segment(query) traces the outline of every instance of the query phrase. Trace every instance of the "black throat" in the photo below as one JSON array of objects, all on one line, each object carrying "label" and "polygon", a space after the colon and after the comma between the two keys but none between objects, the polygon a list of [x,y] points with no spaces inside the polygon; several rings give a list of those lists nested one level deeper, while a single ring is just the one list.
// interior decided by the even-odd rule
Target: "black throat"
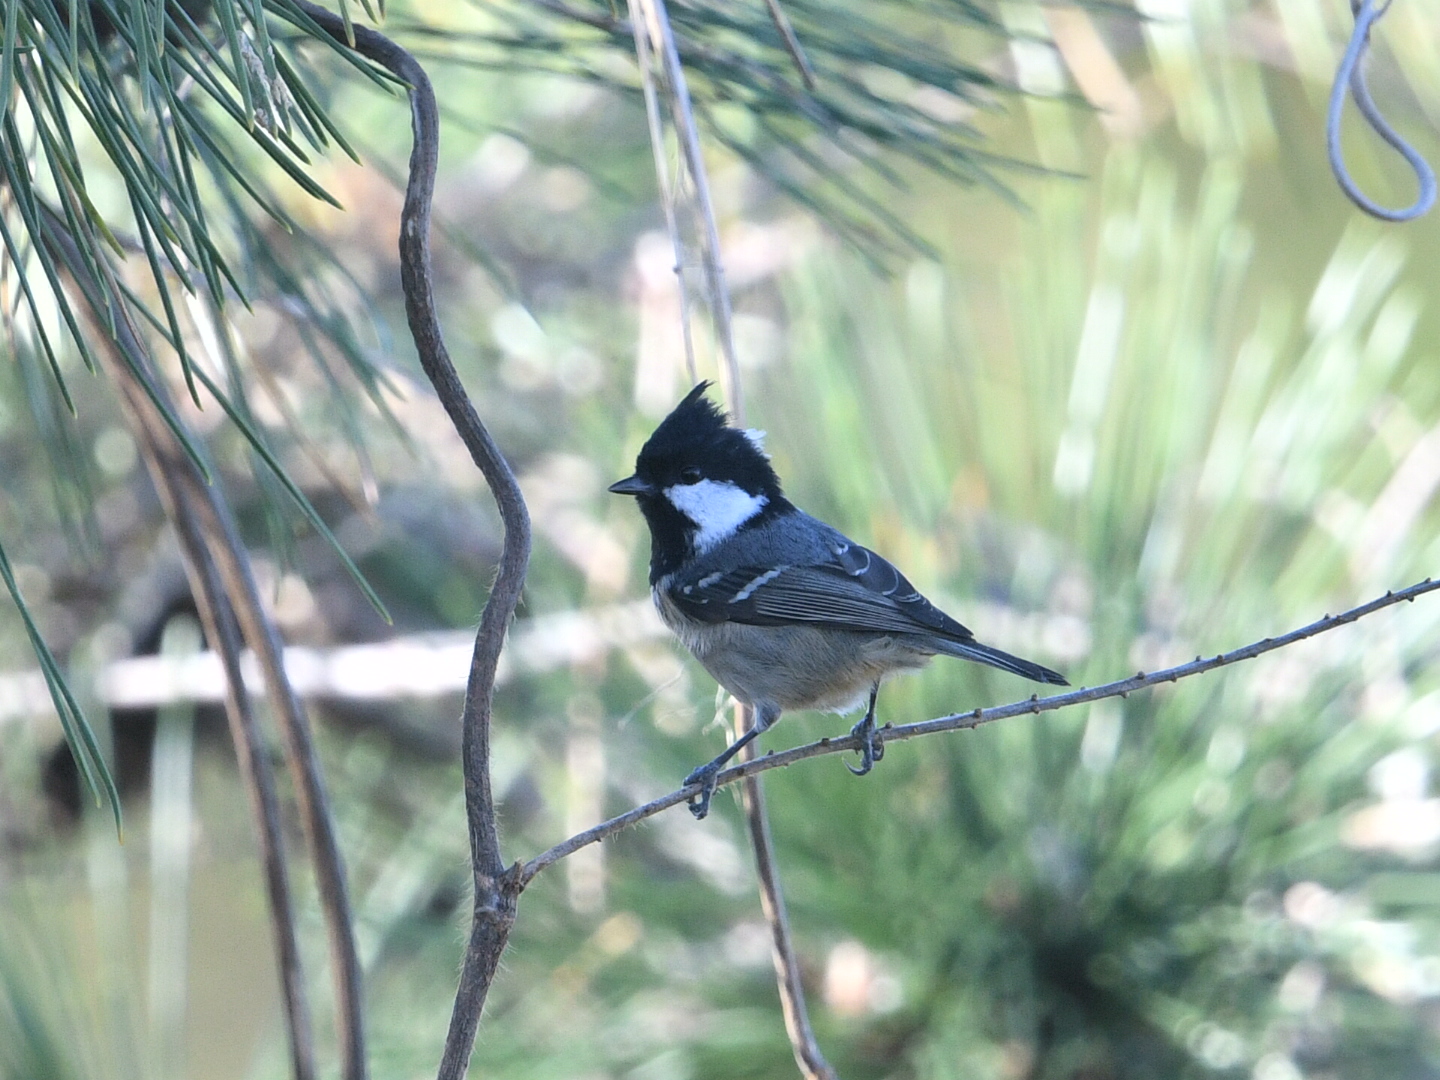
[{"label": "black throat", "polygon": [[737,531],[752,529],[791,507],[782,494],[780,482],[760,444],[758,434],[730,427],[723,411],[705,397],[708,382],[698,383],[654,431],[637,456],[633,483],[627,481],[622,493],[635,494],[652,536],[650,579],[652,586],[696,557],[695,540],[701,529],[664,494],[707,480],[729,485],[767,500],[761,510],[741,525]]},{"label": "black throat", "polygon": [[[651,552],[649,582],[652,587],[662,578],[680,569],[696,556],[695,540],[700,528],[661,494],[640,496],[637,501],[651,534]],[[795,509],[781,494],[767,497],[766,505],[737,529],[737,535],[763,525],[778,515]]]}]

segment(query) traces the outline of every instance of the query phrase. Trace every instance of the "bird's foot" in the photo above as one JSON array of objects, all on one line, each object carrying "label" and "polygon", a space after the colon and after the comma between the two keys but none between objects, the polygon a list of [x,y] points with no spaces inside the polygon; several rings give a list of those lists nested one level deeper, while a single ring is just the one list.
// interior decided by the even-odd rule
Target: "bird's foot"
[{"label": "bird's foot", "polygon": [[864,718],[852,728],[851,735],[861,739],[859,750],[861,757],[860,767],[852,766],[846,761],[847,768],[856,776],[862,776],[870,772],[876,762],[882,759],[884,754],[884,746],[880,732],[875,727],[873,713],[867,712]]},{"label": "bird's foot", "polygon": [[693,816],[698,820],[705,818],[708,813],[711,798],[715,790],[717,777],[721,767],[720,763],[712,762],[694,769],[684,780],[683,786],[688,787],[695,784],[701,784],[701,791],[696,795],[691,797],[688,807]]}]

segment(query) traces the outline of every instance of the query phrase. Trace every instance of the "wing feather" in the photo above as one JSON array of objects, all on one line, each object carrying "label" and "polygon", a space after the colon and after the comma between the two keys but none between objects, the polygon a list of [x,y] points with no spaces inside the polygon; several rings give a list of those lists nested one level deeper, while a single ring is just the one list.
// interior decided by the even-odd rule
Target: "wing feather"
[{"label": "wing feather", "polygon": [[865,632],[927,634],[965,643],[974,639],[970,631],[926,600],[893,565],[872,551],[851,543],[832,547],[830,560],[806,565],[771,567],[744,566],[723,572],[712,572],[691,580],[674,579],[668,587],[668,598],[688,616],[706,623],[732,622],[761,626],[811,623]]}]

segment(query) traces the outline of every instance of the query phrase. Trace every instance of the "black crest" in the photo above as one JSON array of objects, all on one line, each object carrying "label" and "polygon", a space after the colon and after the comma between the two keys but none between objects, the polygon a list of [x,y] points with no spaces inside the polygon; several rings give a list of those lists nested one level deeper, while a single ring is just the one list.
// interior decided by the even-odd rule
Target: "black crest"
[{"label": "black crest", "polygon": [[690,481],[692,477],[731,482],[750,492],[778,500],[783,497],[779,480],[765,455],[747,433],[730,426],[725,412],[705,395],[712,383],[703,381],[696,385],[655,430],[640,452],[636,464],[636,475],[659,488]]},{"label": "black crest", "polygon": [[650,583],[679,568],[693,548],[697,525],[678,509],[667,492],[706,481],[731,484],[753,495],[764,496],[763,509],[745,525],[752,528],[779,513],[793,509],[783,495],[779,480],[753,435],[730,426],[723,410],[704,396],[711,383],[703,381],[693,388],[651,435],[637,457],[635,475],[610,486],[612,492],[635,496],[650,529],[652,542]]}]

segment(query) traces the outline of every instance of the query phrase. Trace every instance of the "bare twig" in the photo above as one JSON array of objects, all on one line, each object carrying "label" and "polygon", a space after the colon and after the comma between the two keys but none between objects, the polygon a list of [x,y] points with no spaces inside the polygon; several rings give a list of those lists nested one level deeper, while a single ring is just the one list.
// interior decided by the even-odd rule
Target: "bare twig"
[{"label": "bare twig", "polygon": [[342,1076],[349,1080],[364,1080],[368,1072],[365,1051],[362,979],[356,948],[345,870],[320,766],[304,707],[285,673],[282,644],[277,630],[265,611],[234,517],[211,485],[200,485],[197,472],[183,475],[191,508],[211,549],[243,635],[259,661],[267,693],[278,722],[301,821],[314,869],[328,940],[335,993]]},{"label": "bare twig", "polygon": [[[659,55],[672,118],[683,153],[682,178],[688,170],[692,197],[688,218],[696,223],[706,280],[708,307],[725,364],[727,403],[737,423],[744,423],[744,398],[731,324],[731,304],[720,258],[718,228],[686,80],[664,0],[629,0],[632,28],[644,92],[659,185],[677,262],[687,362],[692,383],[696,378],[683,259],[684,246],[674,202],[679,185],[670,183],[654,75],[652,44]],[[835,1074],[822,1055],[809,1021],[797,955],[788,920],[759,777],[747,777],[742,795],[748,832],[755,858],[762,910],[771,931],[772,951],[786,1029],[799,1069],[808,1080],[833,1080]],[[810,85],[814,78],[785,17],[774,0],[769,0],[771,13]],[[750,727],[751,709],[737,704],[735,719],[737,739]],[[742,751],[740,761],[748,761],[755,754],[753,742]]]},{"label": "bare twig", "polygon": [[[657,49],[669,89],[673,120],[687,170],[692,181],[700,225],[699,246],[717,336],[725,364],[725,375],[730,386],[739,387],[739,366],[733,343],[731,305],[720,256],[720,241],[697,126],[675,39],[664,0],[632,0],[632,6],[639,6],[633,21],[643,22]],[[636,27],[637,40],[642,31]],[[738,411],[735,418],[743,419]]]},{"label": "bare twig", "polygon": [[[307,714],[285,671],[282,639],[264,607],[236,521],[221,496],[186,456],[171,432],[159,443],[157,434],[156,450],[175,504],[171,512],[188,514],[209,553],[244,640],[256,656],[279,728],[302,827],[313,866],[330,955],[342,1076],[349,1080],[364,1080],[368,1072],[365,1045],[362,977],[357,953],[344,863]],[[165,384],[140,366],[127,367],[129,396],[145,398],[147,428],[164,421],[153,401],[169,402]],[[150,382],[148,396],[138,384],[140,377]]]},{"label": "bare twig", "polygon": [[691,385],[699,381],[691,321],[689,292],[685,280],[685,251],[676,211],[676,186],[670,175],[665,149],[665,143],[653,67],[653,56],[643,17],[636,12],[636,6],[644,0],[629,0],[631,23],[646,110],[647,121],[661,203],[674,254],[674,270],[679,297],[680,316],[687,374]]},{"label": "bare twig", "polygon": [[[1022,702],[954,714],[900,726],[887,725],[877,733],[887,742],[895,742],[940,732],[971,729],[989,722],[1027,714],[1037,714],[1112,697],[1124,697],[1132,692],[1198,675],[1271,652],[1355,621],[1380,610],[1440,589],[1440,582],[1428,579],[1404,589],[1394,591],[1338,615],[1325,617],[1282,636],[1260,640],[1230,652],[1150,673],[1142,673],[1103,685],[1042,698],[1035,696]],[[583,847],[602,840],[699,794],[700,785],[696,784],[672,792],[564,840],[522,865],[517,872],[521,886],[529,883],[539,872]],[[827,738],[724,769],[717,778],[717,787],[776,768],[785,767],[813,757],[860,750],[858,737]]]},{"label": "bare twig", "polygon": [[176,471],[195,466],[173,441],[155,437],[154,418],[139,419],[138,398],[144,398],[143,390],[123,384],[126,373],[112,367],[111,373],[120,385],[153,482],[180,541],[201,624],[222,660],[226,676],[226,710],[242,779],[255,815],[278,958],[282,993],[290,1034],[294,1074],[297,1080],[309,1080],[316,1075],[309,1009],[305,993],[304,975],[295,934],[296,919],[288,884],[279,801],[266,747],[245,686],[240,662],[243,640],[210,547],[210,540],[193,507],[196,485],[177,478]]},{"label": "bare twig", "polygon": [[[742,779],[741,800],[755,857],[762,911],[771,932],[772,954],[785,1025],[798,1068],[806,1080],[836,1080],[836,1074],[821,1052],[810,1023],[799,965],[777,868],[762,786],[759,777],[752,775]],[[752,708],[736,704],[735,717],[736,738],[747,731],[752,721]],[[742,748],[739,755],[742,762],[753,760],[758,750],[752,741]]]},{"label": "bare twig", "polygon": [[[354,930],[343,857],[340,850],[324,781],[305,708],[285,669],[283,643],[274,622],[265,611],[248,557],[232,514],[213,487],[204,481],[192,464],[180,478],[179,501],[187,507],[207,542],[243,636],[259,662],[266,692],[280,728],[282,745],[293,782],[300,819],[313,864],[327,935],[335,993],[342,1076],[349,1080],[364,1080],[368,1071],[365,1046],[362,975],[354,939]],[[200,305],[195,318],[210,317],[218,338],[224,334],[206,305]]]},{"label": "bare twig", "polygon": [[401,274],[408,321],[421,365],[494,496],[505,529],[502,553],[495,581],[477,632],[463,712],[463,763],[474,889],[472,928],[439,1072],[441,1080],[453,1080],[466,1073],[479,1017],[514,920],[519,884],[513,869],[507,871],[500,852],[489,766],[490,724],[495,677],[506,628],[520,599],[530,552],[529,514],[512,470],[477,415],[447,354],[434,304],[429,243],[431,207],[438,153],[438,113],[432,86],[423,68],[408,52],[378,32],[362,26],[346,27],[341,18],[306,0],[297,0],[297,4],[340,44],[352,40],[356,51],[389,70],[408,85],[414,137],[400,231]]},{"label": "bare twig", "polygon": [[800,43],[791,23],[777,0],[766,0],[771,17],[801,75],[807,89],[814,90],[816,83],[815,73]]},{"label": "bare twig", "polygon": [[[266,690],[279,723],[302,825],[313,864],[331,960],[342,1075],[347,1080],[364,1080],[366,1073],[363,994],[344,869],[323,779],[304,708],[286,677],[279,634],[262,605],[250,563],[232,514],[199,467],[192,451],[181,445],[183,426],[170,402],[168,389],[154,371],[139,335],[127,321],[122,335],[127,343],[113,352],[115,375],[134,415],[147,431],[158,424],[167,428],[163,435],[156,429],[152,443],[156,463],[170,471],[168,483],[174,483],[174,514],[183,506],[193,518],[244,640],[255,653],[265,678]],[[95,280],[59,215],[45,208],[46,232],[55,243],[68,243],[75,261],[68,264],[98,324],[107,328],[128,310],[117,282]]]},{"label": "bare twig", "polygon": [[[692,383],[696,379],[683,260],[684,243],[678,227],[673,188],[669,179],[652,64],[652,42],[659,53],[676,134],[683,151],[682,177],[688,171],[693,197],[689,217],[698,221],[699,245],[706,277],[708,307],[724,360],[728,408],[737,423],[744,423],[744,396],[732,332],[731,303],[720,257],[719,233],[689,92],[664,0],[629,0],[633,33],[644,92],[657,173],[677,263],[688,368]],[[749,838],[755,856],[762,911],[771,931],[772,952],[786,1029],[798,1067],[807,1080],[834,1080],[835,1074],[821,1053],[809,1021],[798,959],[786,911],[760,779],[747,776],[742,795]],[[814,77],[785,16],[774,0],[769,0],[771,13],[810,86]],[[737,704],[735,738],[739,739],[753,720],[750,708]],[[741,750],[742,763],[754,757],[754,743]]]},{"label": "bare twig", "polygon": [[[197,488],[206,498],[208,486],[192,458],[182,449],[171,427],[138,381],[149,360],[126,310],[109,282],[95,281],[60,217],[42,207],[46,241],[78,286],[90,312],[101,354],[120,390],[123,405],[155,486],[179,539],[202,627],[221,659],[226,675],[225,707],[241,775],[255,821],[276,953],[295,1080],[312,1080],[316,1072],[311,1023],[302,964],[295,934],[296,921],[286,866],[281,813],[274,776],[241,673],[242,639],[208,538],[193,508],[192,498]],[[115,313],[113,334],[109,327],[109,312]]]},{"label": "bare twig", "polygon": [[[836,1073],[822,1053],[810,1022],[798,956],[788,917],[760,777],[753,775],[742,779],[741,799],[751,847],[754,854],[762,913],[771,932],[772,957],[786,1030],[797,1066],[805,1080],[836,1080]],[[737,702],[734,713],[734,734],[738,740],[753,724],[753,708]],[[743,390],[737,374],[731,384],[727,402],[737,419],[743,415]],[[742,747],[739,757],[742,763],[753,760],[759,750],[753,741]]]}]

